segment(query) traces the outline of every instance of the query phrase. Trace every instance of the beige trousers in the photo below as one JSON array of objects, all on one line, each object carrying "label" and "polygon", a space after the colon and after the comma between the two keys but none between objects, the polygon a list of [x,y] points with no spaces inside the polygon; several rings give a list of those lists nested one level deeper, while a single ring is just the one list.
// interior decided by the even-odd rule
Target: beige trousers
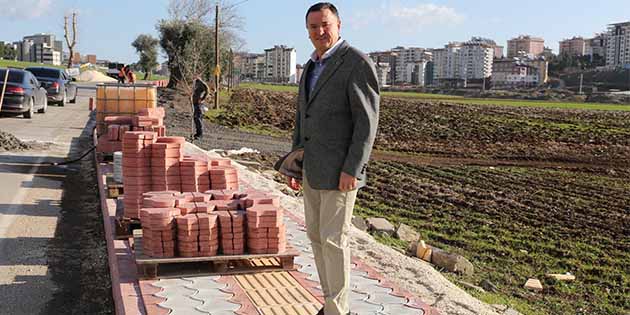
[{"label": "beige trousers", "polygon": [[312,248],[325,300],[324,311],[326,315],[346,315],[349,311],[348,301],[351,254],[348,245],[348,234],[350,229],[352,213],[358,190],[343,192],[336,190],[316,190],[309,186],[306,176],[303,176],[305,219],[307,234],[312,244]]}]

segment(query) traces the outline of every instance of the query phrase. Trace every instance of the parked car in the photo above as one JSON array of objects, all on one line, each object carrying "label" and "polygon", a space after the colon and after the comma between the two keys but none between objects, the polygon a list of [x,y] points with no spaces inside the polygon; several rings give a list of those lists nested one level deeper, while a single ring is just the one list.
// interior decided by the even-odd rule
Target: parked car
[{"label": "parked car", "polygon": [[75,79],[68,76],[63,69],[47,67],[29,67],[24,69],[34,74],[37,79],[41,82],[43,87],[48,91],[48,99],[50,102],[54,102],[61,106],[65,106],[68,102],[75,103],[77,94],[77,86],[75,83]]},{"label": "parked car", "polygon": [[23,114],[24,118],[32,118],[33,113],[36,109],[40,113],[46,112],[48,102],[46,89],[42,87],[40,83],[32,73],[21,69],[16,69],[10,68],[6,85],[6,89],[4,86],[4,80],[7,69],[0,69],[0,94],[3,87],[5,90],[4,98],[1,105],[1,111],[11,113],[19,113]]}]

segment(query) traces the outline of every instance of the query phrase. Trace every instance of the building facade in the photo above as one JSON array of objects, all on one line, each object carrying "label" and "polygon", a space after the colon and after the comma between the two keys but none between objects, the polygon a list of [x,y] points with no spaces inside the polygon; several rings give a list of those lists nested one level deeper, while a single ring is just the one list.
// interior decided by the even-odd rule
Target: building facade
[{"label": "building facade", "polygon": [[507,57],[509,58],[516,57],[520,54],[524,52],[526,54],[532,54],[533,56],[537,56],[541,55],[544,51],[544,39],[530,36],[528,35],[521,35],[508,41],[508,46]]},{"label": "building facade", "polygon": [[574,37],[572,38],[563,40],[559,42],[559,55],[572,56],[582,56],[586,54],[586,40],[581,37]]},{"label": "building facade", "polygon": [[97,63],[97,56],[92,54],[88,54],[87,56],[86,54],[86,62],[91,64],[96,65]]},{"label": "building facade", "polygon": [[606,58],[606,38],[605,34],[596,34],[594,37],[586,40],[586,55],[591,56],[591,60],[595,56]]},{"label": "building facade", "polygon": [[493,88],[526,88],[538,86],[540,83],[539,73],[537,69],[516,59],[504,58],[506,59],[495,59],[493,64],[492,83]]},{"label": "building facade", "polygon": [[283,45],[277,45],[272,48],[265,50],[265,73],[264,80],[269,82],[288,83],[296,83],[296,65],[297,63],[296,50]]},{"label": "building facade", "polygon": [[611,67],[626,67],[630,66],[630,22],[625,22],[623,23],[618,23],[609,25],[608,30],[605,36],[606,52],[606,66]]},{"label": "building facade", "polygon": [[457,42],[450,43],[441,49],[437,49],[433,51],[433,84],[443,86],[466,86],[468,81],[482,81],[488,78],[492,75],[492,66],[497,44],[491,40],[477,37],[473,37],[471,40],[463,43]]}]

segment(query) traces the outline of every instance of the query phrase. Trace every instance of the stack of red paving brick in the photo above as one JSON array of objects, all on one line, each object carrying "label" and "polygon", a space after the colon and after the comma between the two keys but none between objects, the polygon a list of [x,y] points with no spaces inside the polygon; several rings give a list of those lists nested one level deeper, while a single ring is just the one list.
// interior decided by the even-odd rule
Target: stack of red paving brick
[{"label": "stack of red paving brick", "polygon": [[246,216],[244,211],[218,211],[215,213],[219,216],[220,236],[222,253],[225,255],[241,255],[245,253],[245,222]]},{"label": "stack of red paving brick", "polygon": [[248,252],[252,254],[268,254],[282,252],[286,251],[286,234],[285,227],[283,223],[283,210],[279,206],[279,199],[276,197],[258,196],[254,195],[246,197],[245,202],[247,206],[247,236]]},{"label": "stack of red paving brick", "polygon": [[151,151],[150,146],[155,142],[157,137],[155,133],[151,132],[126,132],[123,137],[123,157],[122,161],[124,189],[124,216],[130,218],[139,218],[139,212],[142,206],[143,198],[142,194],[152,190],[151,165]]},{"label": "stack of red paving brick", "polygon": [[180,163],[180,175],[182,186],[181,188],[182,192],[203,192],[210,189],[210,183],[208,158],[205,156],[186,156]]},{"label": "stack of red paving brick", "polygon": [[99,136],[97,148],[97,152],[110,153],[117,151],[121,151],[123,138],[126,131],[152,131],[157,133],[160,137],[165,136],[166,130],[163,124],[163,120],[165,116],[164,108],[149,108],[141,109],[136,116],[108,116],[104,118],[103,126],[99,127]]},{"label": "stack of red paving brick", "polygon": [[153,131],[157,133],[161,137],[165,136],[165,132],[166,130],[163,121],[165,116],[165,112],[163,107],[158,107],[156,108],[144,108],[139,110],[137,115],[133,117],[133,130],[142,131]]},{"label": "stack of red paving brick", "polygon": [[215,256],[218,252],[219,246],[219,226],[216,214],[200,213],[193,213],[177,217],[177,247],[180,256],[185,257]]},{"label": "stack of red paving brick", "polygon": [[[143,240],[142,245],[144,253],[149,256],[166,258],[175,257],[175,218],[180,214],[180,210],[172,207],[159,207],[155,208],[142,208],[140,216],[143,233]],[[153,202],[149,203],[158,206],[160,201],[156,200]]]},{"label": "stack of red paving brick", "polygon": [[183,147],[186,140],[182,137],[158,137],[156,143],[151,146],[151,160],[152,190],[157,191],[163,191],[168,190],[182,192],[182,182],[180,176],[180,161],[183,154]]},{"label": "stack of red paving brick", "polygon": [[230,166],[211,166],[209,171],[210,179],[210,185],[213,190],[236,190],[239,188],[237,171],[234,167]]}]

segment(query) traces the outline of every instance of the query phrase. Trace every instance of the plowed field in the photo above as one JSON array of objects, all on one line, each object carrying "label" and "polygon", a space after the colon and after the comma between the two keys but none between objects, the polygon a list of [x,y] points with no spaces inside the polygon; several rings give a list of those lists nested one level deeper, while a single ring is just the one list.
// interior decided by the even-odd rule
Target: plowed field
[{"label": "plowed field", "polygon": [[[397,223],[403,222],[416,228],[429,243],[465,255],[476,267],[475,275],[461,279],[479,285],[485,279],[497,285],[498,292],[485,294],[471,292],[487,302],[511,305],[526,314],[630,314],[630,154],[630,112],[484,105],[463,105],[441,100],[419,100],[384,97],[381,104],[381,117],[375,152],[369,170],[368,186],[361,191],[356,212],[361,215],[386,217]],[[215,122],[232,127],[262,127],[274,130],[288,140],[294,122],[296,93],[240,89],[233,94],[231,103],[213,118]],[[545,288],[543,293],[531,293],[522,288],[528,278],[540,278]],[[563,283],[545,278],[545,273],[566,273],[576,274],[577,281]]]}]

